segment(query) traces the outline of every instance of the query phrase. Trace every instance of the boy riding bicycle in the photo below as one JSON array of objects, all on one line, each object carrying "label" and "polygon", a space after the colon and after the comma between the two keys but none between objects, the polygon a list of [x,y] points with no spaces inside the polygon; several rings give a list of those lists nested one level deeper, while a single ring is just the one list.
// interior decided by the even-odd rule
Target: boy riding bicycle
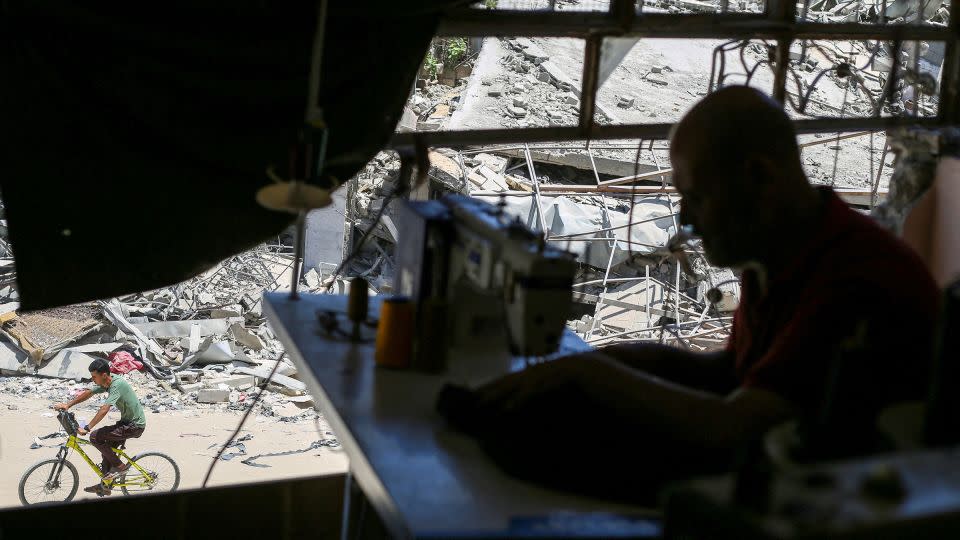
[{"label": "boy riding bicycle", "polygon": [[[111,375],[109,363],[102,359],[97,359],[90,364],[89,368],[93,384],[68,403],[57,403],[54,408],[60,410],[65,410],[88,399],[95,394],[109,392],[106,401],[86,427],[78,429],[78,435],[90,434],[90,442],[101,452],[103,460],[101,468],[104,474],[103,480],[95,485],[85,488],[86,492],[109,496],[111,481],[129,468],[130,464],[123,464],[112,449],[119,446],[128,439],[140,437],[144,431],[146,423],[143,408],[132,387],[121,375]],[[92,428],[102,420],[110,410],[111,406],[116,406],[121,414],[120,422],[94,430]]]}]

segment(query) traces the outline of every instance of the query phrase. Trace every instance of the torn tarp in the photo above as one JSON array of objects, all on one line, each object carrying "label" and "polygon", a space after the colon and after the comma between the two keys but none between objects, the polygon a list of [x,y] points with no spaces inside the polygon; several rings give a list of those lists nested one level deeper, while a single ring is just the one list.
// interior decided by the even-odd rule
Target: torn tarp
[{"label": "torn tarp", "polygon": [[[31,310],[151,289],[182,281],[280,231],[292,221],[289,214],[268,211],[255,203],[255,192],[270,183],[266,170],[270,166],[287,179],[289,156],[304,122],[319,3],[312,1],[276,2],[172,2],[145,18],[137,5],[118,3],[11,0],[0,3],[0,68],[5,78],[0,90],[0,112],[4,125],[0,148],[0,180],[17,269],[21,307]],[[396,125],[442,11],[462,1],[436,0],[408,3],[375,0],[364,2],[329,2],[318,100],[329,128],[325,173],[319,184],[347,181],[386,144]],[[176,244],[176,254],[148,247]]]},{"label": "torn tarp", "polygon": [[[555,197],[541,196],[541,206],[543,210],[543,223],[549,231],[550,238],[561,238],[550,242],[554,246],[575,253],[580,261],[598,268],[605,268],[608,263],[615,266],[627,260],[631,253],[648,254],[664,249],[668,238],[674,234],[676,222],[671,214],[671,202],[665,197],[650,196],[637,199],[633,207],[633,213],[608,209],[605,213],[602,206],[580,202],[573,197],[559,196]],[[541,230],[541,224],[534,196],[512,196],[505,199],[505,211],[519,219],[534,230]],[[474,196],[495,204],[500,202],[498,196]],[[595,240],[609,236],[611,241]],[[615,238],[616,251],[611,258]],[[598,229],[610,229],[599,233]]]}]

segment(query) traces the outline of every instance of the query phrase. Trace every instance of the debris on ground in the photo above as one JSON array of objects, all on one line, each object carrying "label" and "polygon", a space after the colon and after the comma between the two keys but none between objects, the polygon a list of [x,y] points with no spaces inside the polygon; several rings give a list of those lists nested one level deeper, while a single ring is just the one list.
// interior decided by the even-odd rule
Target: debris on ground
[{"label": "debris on ground", "polygon": [[[274,412],[286,405],[295,408],[301,420],[318,418],[304,384],[296,378],[297,371],[260,311],[262,292],[289,290],[293,264],[292,240],[287,236],[226,260],[196,278],[170,287],[97,302],[20,314],[17,302],[0,303],[0,394],[44,399],[52,403],[68,401],[90,385],[88,365],[97,358],[109,361],[112,373],[121,374],[132,384],[146,411],[155,413],[197,409],[216,409],[244,412],[257,400],[256,415],[278,421],[292,415]],[[14,278],[11,253],[7,252],[8,259],[0,258],[0,269],[10,269],[2,275]],[[301,291],[318,291],[325,283],[303,279]],[[15,282],[9,282],[6,300],[16,299]],[[100,407],[96,397],[77,407],[81,409]],[[265,379],[279,362],[271,383]],[[309,404],[309,410],[300,410],[303,403]]]}]

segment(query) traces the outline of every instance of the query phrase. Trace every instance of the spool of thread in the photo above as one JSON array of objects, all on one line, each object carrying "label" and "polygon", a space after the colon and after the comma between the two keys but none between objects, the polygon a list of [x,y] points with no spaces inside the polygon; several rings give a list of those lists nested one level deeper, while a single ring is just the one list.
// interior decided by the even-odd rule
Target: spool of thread
[{"label": "spool of thread", "polygon": [[348,317],[353,323],[353,332],[352,336],[354,340],[360,340],[360,329],[362,324],[367,320],[368,312],[368,282],[364,279],[359,277],[352,280],[349,293],[348,302]]},{"label": "spool of thread", "polygon": [[410,367],[413,344],[414,318],[414,304],[409,298],[401,296],[394,296],[384,300],[381,306],[375,349],[375,361],[378,366],[391,368],[404,369]]}]

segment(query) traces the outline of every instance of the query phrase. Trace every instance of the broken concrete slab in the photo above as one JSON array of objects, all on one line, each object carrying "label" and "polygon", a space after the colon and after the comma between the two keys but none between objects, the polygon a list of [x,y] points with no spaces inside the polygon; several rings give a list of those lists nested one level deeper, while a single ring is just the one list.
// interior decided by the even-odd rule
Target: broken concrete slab
[{"label": "broken concrete slab", "polygon": [[[299,393],[305,392],[306,387],[305,383],[295,379],[276,373],[275,372],[270,382]],[[262,380],[266,380],[270,374],[270,370],[263,367],[256,368],[236,368],[233,372],[252,375]]]},{"label": "broken concrete slab", "polygon": [[[312,268],[304,274],[304,279],[307,285],[311,289],[318,289],[321,285],[321,279],[319,274],[316,268]],[[377,210],[371,209],[370,212],[374,212]]]},{"label": "broken concrete slab", "polygon": [[507,158],[489,153],[480,153],[473,157],[490,170],[498,174],[504,174],[509,161]]},{"label": "broken concrete slab", "polygon": [[90,379],[89,367],[92,362],[99,358],[77,350],[68,349],[59,351],[53,358],[37,371],[37,375],[65,379]]},{"label": "broken concrete slab", "polygon": [[240,305],[235,305],[230,309],[214,309],[209,312],[210,316],[209,319],[220,319],[239,318],[243,317],[244,306]]},{"label": "broken concrete slab", "polygon": [[512,116],[516,118],[520,118],[525,117],[527,113],[526,109],[520,107],[514,106],[507,107],[507,112]]},{"label": "broken concrete slab", "polygon": [[141,355],[151,354],[156,358],[162,358],[164,351],[153,339],[147,337],[138,329],[128,322],[123,314],[120,303],[115,299],[110,302],[103,304],[103,313],[119,330],[132,337],[140,344],[142,350]]},{"label": "broken concrete slab", "polygon": [[9,375],[15,375],[32,374],[35,370],[35,366],[27,361],[29,357],[26,353],[17,347],[5,341],[0,341],[0,374]]},{"label": "broken concrete slab", "polygon": [[160,338],[189,337],[194,326],[198,327],[200,337],[225,334],[231,325],[244,321],[241,317],[218,319],[200,319],[181,321],[162,321],[136,324],[132,326],[149,338]]},{"label": "broken concrete slab", "polygon": [[307,395],[302,396],[292,396],[287,398],[287,401],[294,403],[300,408],[308,408],[314,406],[314,402],[312,397]]},{"label": "broken concrete slab", "polygon": [[452,186],[456,186],[462,183],[462,178],[463,172],[457,162],[453,159],[439,152],[431,151],[429,154],[430,167],[428,173],[430,177],[446,185]]},{"label": "broken concrete slab", "polygon": [[668,81],[664,78],[662,74],[652,72],[647,74],[644,78],[646,81],[662,86],[668,85]]},{"label": "broken concrete slab", "polygon": [[236,346],[229,342],[225,341],[214,341],[210,338],[207,338],[200,347],[194,358],[193,362],[197,365],[218,364],[228,363],[235,360],[244,360],[249,362],[249,360]]},{"label": "broken concrete slab", "polygon": [[515,46],[524,56],[528,60],[536,64],[539,64],[548,59],[549,57],[538,44],[537,44],[529,38],[522,37],[511,40],[511,44]]},{"label": "broken concrete slab", "polygon": [[237,389],[244,386],[251,387],[256,384],[255,378],[251,375],[235,375],[225,378],[212,379],[204,382],[205,386],[212,388],[219,388],[221,384],[233,389]]},{"label": "broken concrete slab", "polygon": [[215,389],[206,388],[198,391],[197,400],[198,403],[221,403],[228,402],[230,393],[229,390]]},{"label": "broken concrete slab", "polygon": [[196,353],[201,345],[201,337],[199,325],[191,326],[190,336],[187,339],[187,344],[188,355],[192,355]]},{"label": "broken concrete slab", "polygon": [[[290,377],[296,375],[297,371],[296,367],[288,360],[285,359],[280,361],[281,365],[277,369],[276,373]],[[268,374],[272,370],[277,361],[273,360],[267,360],[260,363],[259,367],[267,370]]]},{"label": "broken concrete slab", "polygon": [[30,357],[32,362],[39,365],[45,360],[50,358],[58,351],[67,345],[94,331],[102,325],[103,318],[98,307],[94,304],[79,304],[77,305],[36,311],[18,315],[4,324],[4,330]]},{"label": "broken concrete slab", "polygon": [[540,65],[541,69],[549,75],[552,83],[562,90],[573,91],[579,98],[580,92],[580,87],[556,64],[549,61],[545,61]]},{"label": "broken concrete slab", "polygon": [[243,327],[243,325],[238,323],[231,326],[229,330],[230,334],[236,342],[244,346],[257,351],[262,350],[265,346],[263,342],[259,337]]},{"label": "broken concrete slab", "polygon": [[20,304],[19,302],[9,302],[0,304],[0,314],[5,314],[13,312],[19,308]]},{"label": "broken concrete slab", "polygon": [[416,130],[418,117],[410,107],[404,107],[403,112],[397,126],[396,131],[401,133],[406,132],[411,132]]}]

